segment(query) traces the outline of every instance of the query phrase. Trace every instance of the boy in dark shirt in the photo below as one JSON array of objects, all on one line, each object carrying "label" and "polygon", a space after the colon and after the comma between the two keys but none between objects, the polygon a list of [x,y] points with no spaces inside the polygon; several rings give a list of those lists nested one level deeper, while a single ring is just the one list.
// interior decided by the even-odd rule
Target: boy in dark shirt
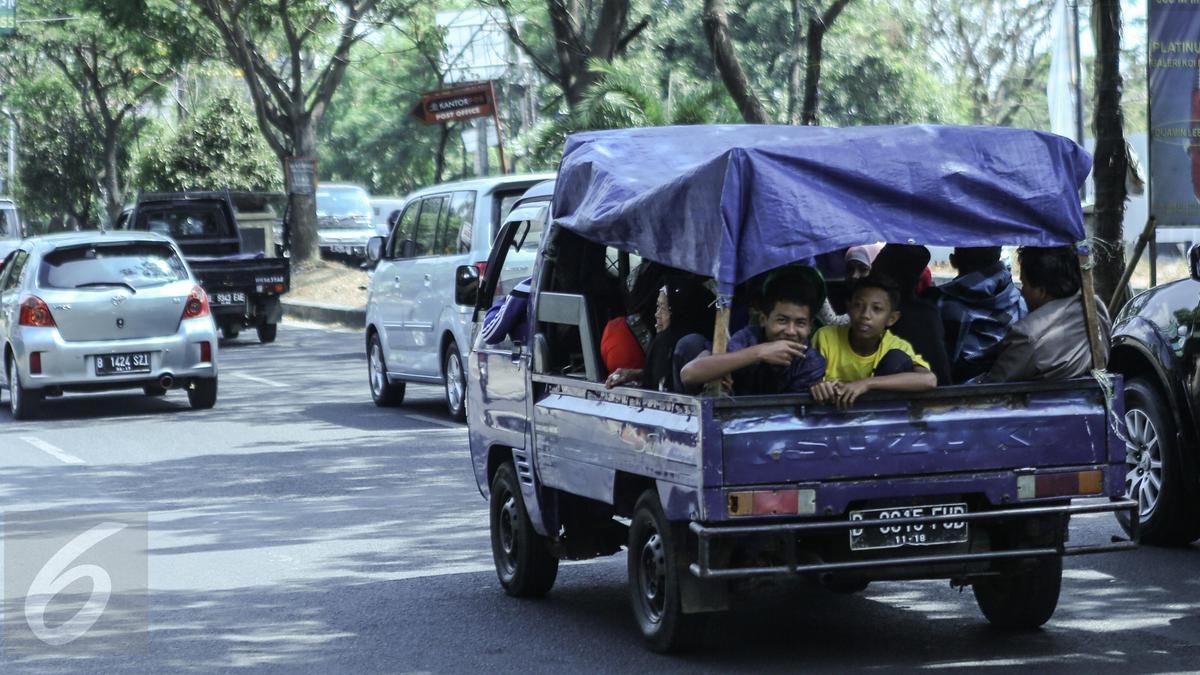
[{"label": "boy in dark shirt", "polygon": [[733,393],[739,395],[803,393],[825,376],[825,360],[817,351],[808,348],[808,338],[811,333],[814,309],[820,306],[818,290],[813,287],[813,279],[820,283],[819,275],[796,270],[783,273],[768,281],[760,309],[764,318],[761,326],[750,325],[734,333],[729,340],[727,353],[711,354],[709,345],[699,336],[687,336],[676,349],[676,360],[698,353],[696,357],[687,360],[679,375],[684,391],[697,391],[706,383],[731,377]]}]

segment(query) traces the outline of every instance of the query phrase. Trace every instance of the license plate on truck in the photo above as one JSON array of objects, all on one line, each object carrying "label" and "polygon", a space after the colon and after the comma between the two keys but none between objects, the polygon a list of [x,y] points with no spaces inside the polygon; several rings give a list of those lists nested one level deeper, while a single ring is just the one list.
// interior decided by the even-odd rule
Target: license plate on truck
[{"label": "license plate on truck", "polygon": [[151,371],[150,352],[115,354],[107,355],[98,355],[94,357],[96,376],[116,375],[134,373],[147,373]]},{"label": "license plate on truck", "polygon": [[894,548],[906,546],[926,546],[962,543],[968,541],[968,524],[964,521],[944,521],[940,522],[902,525],[887,525],[887,520],[967,514],[967,504],[952,504],[925,505],[851,511],[849,520],[867,523],[880,523],[876,526],[850,530],[850,550],[864,550]]},{"label": "license plate on truck", "polygon": [[218,292],[213,295],[215,305],[227,305],[244,304],[246,300],[245,292]]}]

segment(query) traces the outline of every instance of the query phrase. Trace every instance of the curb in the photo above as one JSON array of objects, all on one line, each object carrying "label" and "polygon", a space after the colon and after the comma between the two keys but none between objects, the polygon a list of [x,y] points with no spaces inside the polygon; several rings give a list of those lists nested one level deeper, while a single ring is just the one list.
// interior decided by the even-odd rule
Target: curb
[{"label": "curb", "polygon": [[353,327],[364,327],[366,322],[366,310],[325,304],[285,300],[281,302],[285,317],[306,321],[329,324],[341,324]]}]

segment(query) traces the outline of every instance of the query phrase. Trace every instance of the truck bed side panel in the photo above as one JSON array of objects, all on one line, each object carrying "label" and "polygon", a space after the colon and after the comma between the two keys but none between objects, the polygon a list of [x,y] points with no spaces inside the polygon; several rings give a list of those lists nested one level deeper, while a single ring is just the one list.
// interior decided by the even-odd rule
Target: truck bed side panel
[{"label": "truck bed side panel", "polygon": [[1109,421],[1099,387],[1036,392],[972,396],[965,390],[960,398],[901,400],[861,403],[847,414],[826,406],[804,405],[765,407],[744,407],[722,410],[724,484],[733,485],[885,478],[1040,467],[1108,464]]}]

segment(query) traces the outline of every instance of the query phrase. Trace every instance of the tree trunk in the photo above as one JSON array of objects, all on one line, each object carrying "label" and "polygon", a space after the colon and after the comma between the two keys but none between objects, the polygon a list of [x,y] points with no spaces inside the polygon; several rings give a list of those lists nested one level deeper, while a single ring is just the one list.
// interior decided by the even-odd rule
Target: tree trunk
[{"label": "tree trunk", "polygon": [[442,123],[440,126],[438,147],[435,159],[435,167],[434,184],[440,184],[442,181],[445,163],[445,156],[446,148],[450,132],[448,123]]},{"label": "tree trunk", "polygon": [[789,67],[788,88],[788,112],[787,123],[793,125],[799,124],[801,119],[799,102],[801,86],[801,75],[806,38],[801,29],[803,13],[803,8],[800,0],[791,0],[791,13],[793,25],[793,31],[791,49],[791,62]]},{"label": "tree trunk", "polygon": [[1097,47],[1095,82],[1096,100],[1094,118],[1096,145],[1094,172],[1096,195],[1094,211],[1095,238],[1109,245],[1097,251],[1095,273],[1096,291],[1106,303],[1111,298],[1125,267],[1122,227],[1125,208],[1128,158],[1123,132],[1123,117],[1120,105],[1123,85],[1119,69],[1121,20],[1119,0],[1093,0],[1092,26]]},{"label": "tree trunk", "polygon": [[823,48],[823,39],[826,28],[819,18],[814,17],[809,20],[808,26],[805,89],[803,107],[801,115],[801,124],[811,126],[818,126],[819,90],[822,64]]},{"label": "tree trunk", "polygon": [[122,188],[119,171],[118,144],[115,130],[111,130],[105,135],[104,144],[104,194],[107,213],[110,224],[115,223],[124,206],[124,192]]},{"label": "tree trunk", "polygon": [[[317,258],[318,254],[317,219],[315,194],[302,195],[289,192],[289,217],[290,253],[293,264],[301,264]],[[310,116],[296,116],[292,132],[292,148],[295,157],[316,158],[316,125]]]},{"label": "tree trunk", "polygon": [[747,76],[740,65],[729,33],[728,22],[723,0],[704,0],[703,22],[710,49],[725,87],[741,113],[745,121],[749,123],[765,124],[770,122],[767,112],[758,98],[751,89]]}]

